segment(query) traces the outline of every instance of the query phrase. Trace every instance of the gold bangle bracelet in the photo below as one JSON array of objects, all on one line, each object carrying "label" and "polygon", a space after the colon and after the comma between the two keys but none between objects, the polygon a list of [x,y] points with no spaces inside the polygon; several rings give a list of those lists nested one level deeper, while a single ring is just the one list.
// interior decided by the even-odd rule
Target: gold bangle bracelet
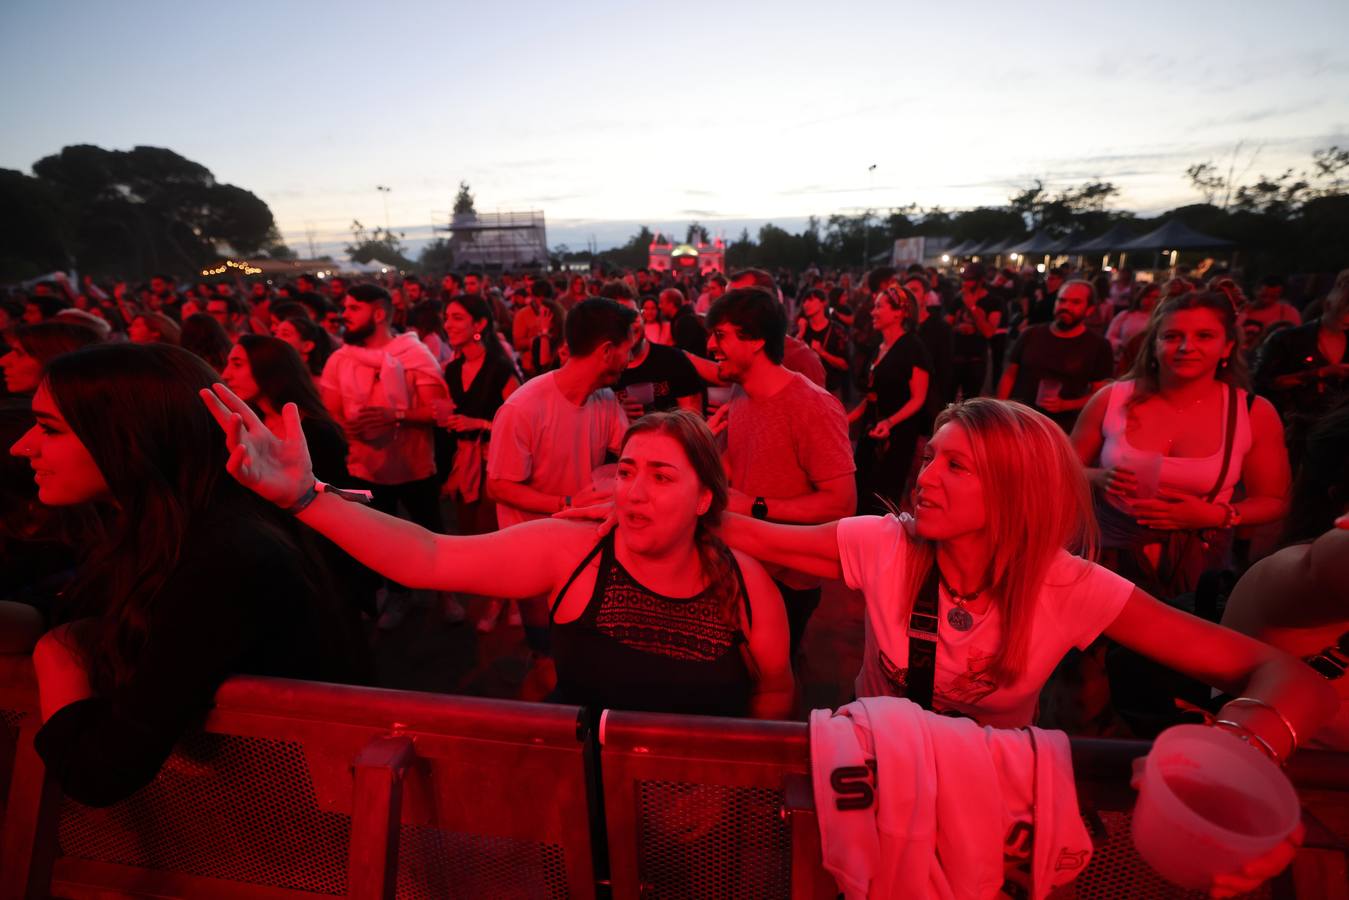
[{"label": "gold bangle bracelet", "polygon": [[1269,703],[1258,698],[1245,696],[1241,696],[1228,701],[1225,705],[1245,703],[1265,708],[1274,713],[1282,723],[1288,732],[1292,743],[1289,755],[1300,745],[1297,733],[1290,720],[1279,710]]}]

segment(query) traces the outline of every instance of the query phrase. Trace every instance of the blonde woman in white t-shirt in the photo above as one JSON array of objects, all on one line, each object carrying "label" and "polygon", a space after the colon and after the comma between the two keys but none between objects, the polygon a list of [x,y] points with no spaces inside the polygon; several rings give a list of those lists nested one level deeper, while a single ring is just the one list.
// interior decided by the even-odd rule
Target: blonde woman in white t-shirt
[{"label": "blonde woman in white t-shirt", "polygon": [[[914,517],[857,517],[815,526],[782,525],[731,514],[723,518],[722,537],[731,546],[760,560],[843,581],[865,594],[866,646],[857,695],[904,695],[908,676],[909,614],[932,566],[938,569],[938,635],[932,705],[1000,728],[1031,725],[1036,698],[1055,666],[1072,646],[1084,648],[1101,633],[1153,660],[1241,698],[1223,707],[1217,718],[1232,724],[1222,726],[1281,761],[1334,714],[1339,701],[1330,685],[1299,659],[1255,640],[1171,608],[1111,572],[1079,556],[1094,549],[1095,528],[1087,479],[1066,435],[1049,419],[1022,404],[979,397],[950,407],[939,417],[914,490]],[[1224,876],[1215,887],[1227,891],[1251,889],[1286,866],[1301,835],[1238,875]]]},{"label": "blonde woman in white t-shirt", "polygon": [[1223,690],[1258,700],[1223,708],[1221,717],[1238,723],[1283,759],[1295,748],[1292,733],[1311,734],[1338,705],[1322,678],[1292,656],[1167,606],[1113,573],[1073,553],[1093,550],[1095,529],[1087,480],[1067,438],[1051,421],[1022,404],[979,398],[949,407],[940,417],[917,480],[913,517],[857,517],[815,526],[778,525],[741,516],[726,516],[722,533],[729,544],[761,560],[844,581],[863,592],[866,600],[866,655],[857,681],[858,695],[903,694],[908,666],[908,619],[917,591],[934,565],[939,571],[939,634],[933,705],[1001,728],[1030,725],[1037,694],[1060,659],[1072,646],[1085,647],[1101,633],[1167,666]]}]

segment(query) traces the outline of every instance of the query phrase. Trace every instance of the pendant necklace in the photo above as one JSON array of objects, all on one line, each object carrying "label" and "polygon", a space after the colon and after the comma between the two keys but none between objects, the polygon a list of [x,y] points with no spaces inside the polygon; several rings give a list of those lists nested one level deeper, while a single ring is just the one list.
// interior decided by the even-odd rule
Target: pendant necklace
[{"label": "pendant necklace", "polygon": [[970,630],[974,622],[972,614],[967,610],[966,605],[976,599],[983,593],[983,588],[967,594],[960,594],[954,590],[938,566],[938,577],[943,588],[954,604],[947,614],[948,623],[958,631],[964,632]]}]

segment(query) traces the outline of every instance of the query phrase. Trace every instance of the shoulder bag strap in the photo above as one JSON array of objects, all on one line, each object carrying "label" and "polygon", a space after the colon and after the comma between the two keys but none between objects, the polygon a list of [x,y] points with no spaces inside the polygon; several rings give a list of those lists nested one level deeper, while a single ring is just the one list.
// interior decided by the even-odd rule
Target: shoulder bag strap
[{"label": "shoulder bag strap", "polygon": [[934,559],[917,596],[910,616],[908,629],[909,649],[906,698],[926,709],[932,709],[935,672],[935,660],[938,638],[938,568]]},{"label": "shoulder bag strap", "polygon": [[1239,403],[1235,386],[1228,384],[1227,415],[1224,442],[1223,459],[1216,483],[1206,498],[1206,502],[1213,503],[1223,487],[1230,468],[1237,422]]}]

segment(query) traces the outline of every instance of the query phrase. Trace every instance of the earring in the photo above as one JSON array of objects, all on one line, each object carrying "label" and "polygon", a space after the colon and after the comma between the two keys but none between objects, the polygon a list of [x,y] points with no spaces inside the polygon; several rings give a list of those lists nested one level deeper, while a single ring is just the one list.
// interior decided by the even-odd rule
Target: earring
[{"label": "earring", "polygon": [[1220,362],[1219,367],[1219,371],[1224,370],[1228,367],[1230,358],[1223,358]]},{"label": "earring", "polygon": [[480,342],[483,340],[481,332],[475,332],[472,339],[476,342]]}]

